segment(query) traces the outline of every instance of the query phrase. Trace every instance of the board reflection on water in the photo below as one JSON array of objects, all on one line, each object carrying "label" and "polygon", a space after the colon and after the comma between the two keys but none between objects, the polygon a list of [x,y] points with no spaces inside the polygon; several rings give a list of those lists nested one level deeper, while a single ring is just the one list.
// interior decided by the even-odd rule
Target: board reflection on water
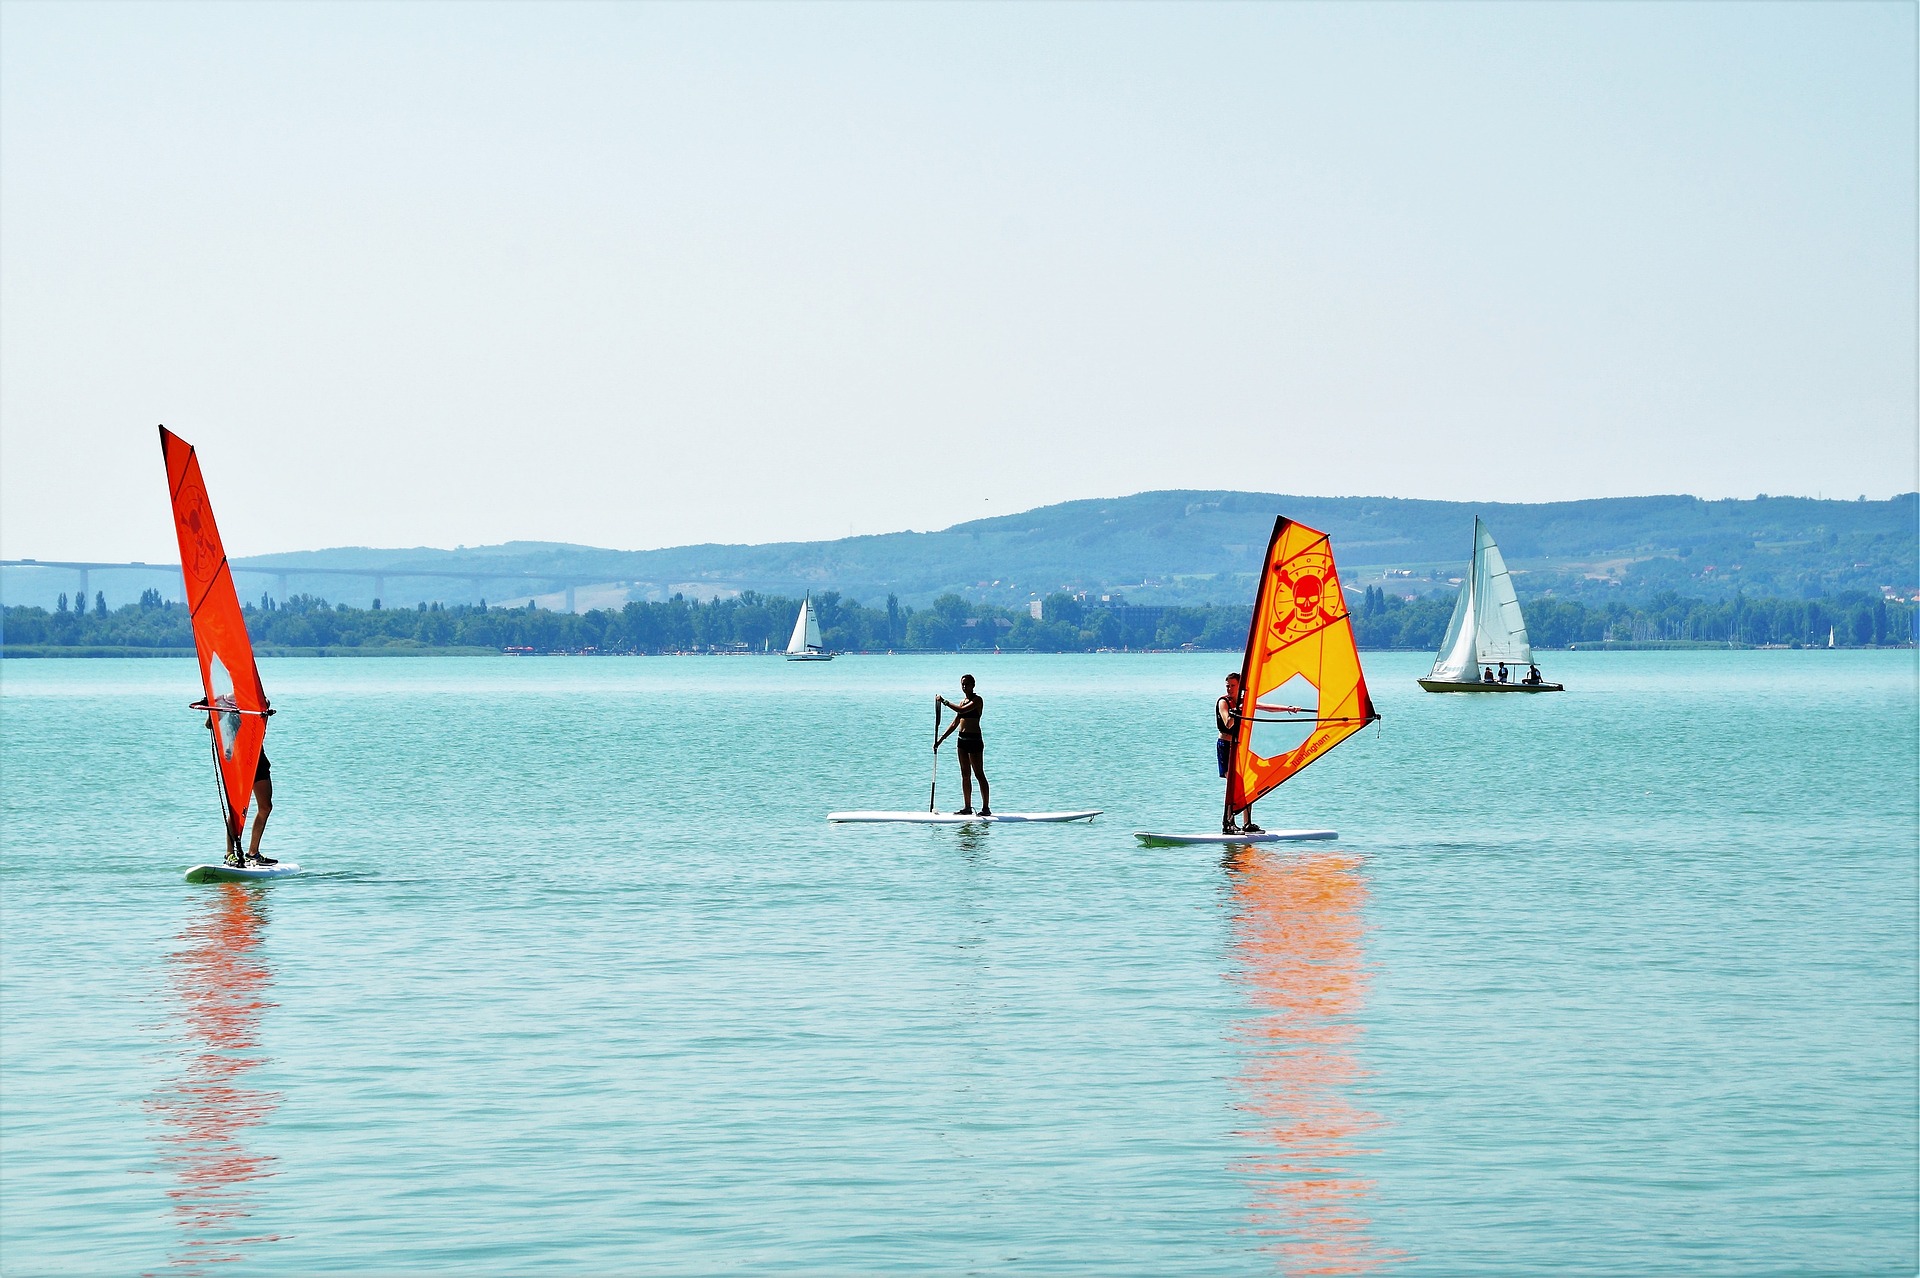
[{"label": "board reflection on water", "polygon": [[168,960],[168,986],[176,1007],[182,1045],[180,1071],[149,1098],[145,1109],[157,1121],[156,1138],[175,1183],[167,1192],[180,1241],[170,1267],[192,1273],[201,1266],[243,1260],[246,1247],[274,1241],[273,1235],[247,1233],[254,1195],[248,1185],[275,1174],[273,1156],[250,1151],[242,1139],[247,1131],[268,1121],[278,1104],[280,1093],[248,1086],[245,1077],[267,1061],[260,1051],[261,1017],[275,1005],[267,999],[272,976],[258,954],[267,918],[266,894],[261,888],[223,882],[193,903],[191,921],[178,937],[181,946]]},{"label": "board reflection on water", "polygon": [[1245,986],[1252,1014],[1235,1025],[1235,1039],[1243,1046],[1239,1108],[1255,1122],[1240,1134],[1264,1148],[1233,1168],[1248,1183],[1251,1222],[1288,1274],[1362,1274],[1408,1258],[1371,1238],[1369,1210],[1377,1186],[1354,1167],[1367,1137],[1387,1126],[1384,1118],[1355,1104],[1351,1095],[1366,1073],[1351,1051],[1362,1034],[1367,986],[1363,909],[1368,893],[1359,858],[1338,853],[1292,856],[1242,847],[1225,858],[1233,914],[1231,978]]}]

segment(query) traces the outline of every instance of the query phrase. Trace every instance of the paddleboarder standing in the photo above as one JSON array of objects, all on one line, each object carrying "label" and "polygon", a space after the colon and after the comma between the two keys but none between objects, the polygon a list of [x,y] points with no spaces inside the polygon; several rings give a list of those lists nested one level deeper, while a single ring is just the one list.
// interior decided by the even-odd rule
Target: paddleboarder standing
[{"label": "paddleboarder standing", "polygon": [[[980,730],[980,719],[984,703],[975,689],[975,678],[969,674],[961,677],[960,685],[962,700],[957,703],[938,697],[939,703],[954,712],[955,720],[935,742],[935,751],[945,739],[957,732],[956,751],[960,767],[964,806],[955,815],[991,816],[988,782],[983,769],[983,740]],[[972,803],[972,781],[976,776],[979,782],[982,806],[976,815]]]},{"label": "paddleboarder standing", "polygon": [[[1214,707],[1218,737],[1216,749],[1219,777],[1226,780],[1231,765],[1237,726],[1242,714],[1243,697],[1240,672],[1230,672],[1225,678],[1225,694],[1217,699]],[[1253,823],[1250,804],[1243,812],[1243,823],[1236,825],[1234,808],[1223,805],[1222,834],[1241,834],[1264,833],[1262,829]]]}]

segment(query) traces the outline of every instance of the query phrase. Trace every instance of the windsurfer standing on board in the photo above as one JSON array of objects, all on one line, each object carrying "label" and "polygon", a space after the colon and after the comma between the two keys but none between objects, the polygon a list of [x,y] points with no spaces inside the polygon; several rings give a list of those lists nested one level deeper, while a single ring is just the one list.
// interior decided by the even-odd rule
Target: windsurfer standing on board
[{"label": "windsurfer standing on board", "polygon": [[[272,809],[272,786],[270,761],[262,748],[256,769],[252,793],[257,808],[248,849],[241,863],[266,866],[278,864],[277,860],[263,855],[260,850],[265,825]],[[206,728],[219,739],[214,711],[209,711],[206,721]],[[227,858],[232,864],[232,849]]]},{"label": "windsurfer standing on board", "polygon": [[983,740],[980,730],[980,718],[983,708],[983,699],[976,693],[974,677],[969,674],[962,676],[960,683],[962,699],[958,704],[937,696],[938,703],[955,712],[955,721],[935,742],[934,749],[957,731],[956,751],[961,771],[963,806],[955,815],[975,815],[972,804],[972,778],[978,777],[982,802],[978,816],[991,816],[988,782],[983,769]]},{"label": "windsurfer standing on board", "polygon": [[[1219,776],[1226,780],[1231,765],[1238,723],[1242,713],[1241,674],[1232,671],[1225,678],[1225,694],[1216,700],[1215,709],[1216,726],[1218,731],[1217,754]],[[1240,834],[1265,833],[1262,829],[1253,823],[1250,804],[1244,813],[1244,823],[1236,826],[1234,810],[1229,806],[1223,809],[1222,834]]]}]

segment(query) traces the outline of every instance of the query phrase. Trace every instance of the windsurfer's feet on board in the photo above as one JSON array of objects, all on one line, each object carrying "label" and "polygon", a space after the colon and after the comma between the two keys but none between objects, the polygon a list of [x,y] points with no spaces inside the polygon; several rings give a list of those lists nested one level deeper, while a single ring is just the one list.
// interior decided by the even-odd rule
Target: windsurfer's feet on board
[{"label": "windsurfer's feet on board", "polygon": [[[989,787],[983,766],[984,745],[980,730],[980,719],[985,703],[975,690],[975,678],[969,674],[962,676],[960,683],[962,700],[957,703],[938,697],[938,703],[955,712],[955,722],[935,741],[935,751],[946,738],[957,731],[956,752],[960,766],[964,807],[954,815],[991,816]],[[973,780],[979,781],[981,804],[978,814],[973,811]]]}]

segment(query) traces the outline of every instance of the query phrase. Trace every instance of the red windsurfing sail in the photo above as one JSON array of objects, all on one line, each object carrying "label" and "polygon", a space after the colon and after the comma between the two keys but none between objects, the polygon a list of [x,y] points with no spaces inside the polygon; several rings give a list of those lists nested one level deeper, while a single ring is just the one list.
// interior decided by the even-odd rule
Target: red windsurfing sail
[{"label": "red windsurfing sail", "polygon": [[1345,739],[1379,717],[1368,693],[1327,534],[1281,517],[1276,520],[1251,621],[1242,675],[1242,712],[1237,724],[1227,786],[1227,808],[1241,811]]},{"label": "red windsurfing sail", "polygon": [[270,708],[263,690],[224,547],[217,529],[193,447],[161,426],[160,433],[183,573],[205,698],[196,708],[207,708],[214,718],[213,747],[220,772],[229,844],[237,847],[249,807]]}]

